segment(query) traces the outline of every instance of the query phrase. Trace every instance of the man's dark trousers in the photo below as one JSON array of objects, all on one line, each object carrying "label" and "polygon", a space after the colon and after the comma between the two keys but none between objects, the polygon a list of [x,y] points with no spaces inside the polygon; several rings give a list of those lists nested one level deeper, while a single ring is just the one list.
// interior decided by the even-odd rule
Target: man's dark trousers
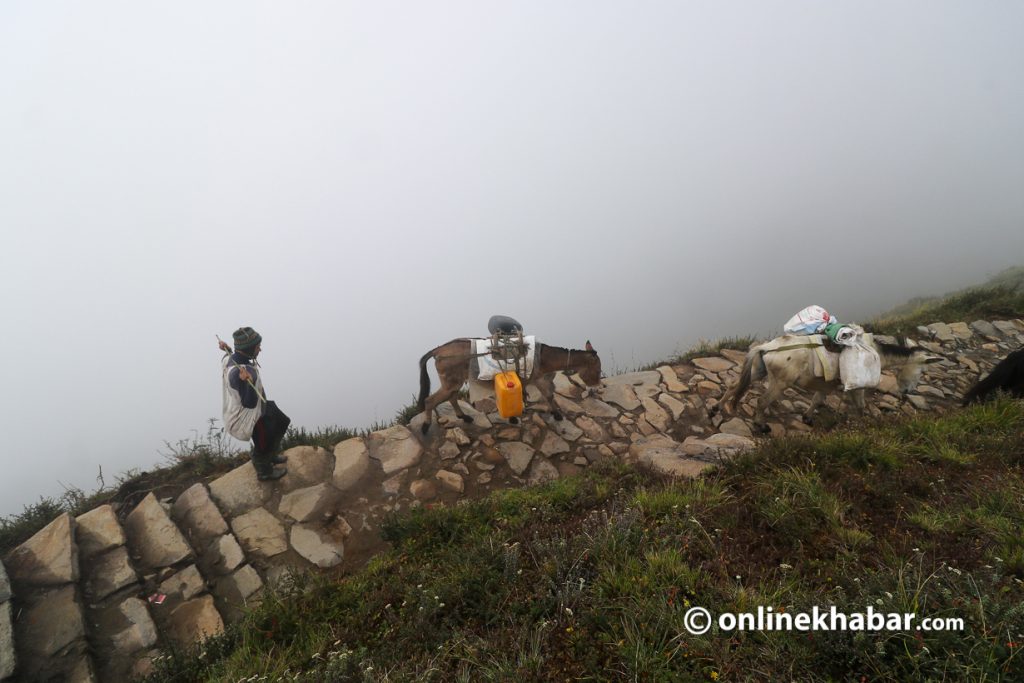
[{"label": "man's dark trousers", "polygon": [[271,460],[279,446],[290,424],[290,418],[279,409],[274,401],[267,401],[264,413],[255,424],[253,432],[253,442],[252,461],[258,474],[263,475],[269,474],[274,468]]}]

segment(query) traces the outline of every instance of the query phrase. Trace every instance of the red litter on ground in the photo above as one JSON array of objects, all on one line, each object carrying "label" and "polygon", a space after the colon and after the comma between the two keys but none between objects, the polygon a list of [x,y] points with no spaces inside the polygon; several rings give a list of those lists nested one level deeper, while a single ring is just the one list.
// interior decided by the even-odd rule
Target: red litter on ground
[{"label": "red litter on ground", "polygon": [[148,597],[148,602],[157,605],[161,605],[165,600],[167,596],[161,593],[154,593]]}]

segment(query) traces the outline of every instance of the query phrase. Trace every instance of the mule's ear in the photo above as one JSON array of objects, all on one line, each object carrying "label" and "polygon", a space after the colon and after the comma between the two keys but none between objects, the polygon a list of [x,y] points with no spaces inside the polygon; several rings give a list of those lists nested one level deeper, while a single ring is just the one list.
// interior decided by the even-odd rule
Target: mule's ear
[{"label": "mule's ear", "polygon": [[924,361],[925,364],[931,364],[939,362],[945,359],[938,356],[927,356]]},{"label": "mule's ear", "polygon": [[589,340],[587,340],[585,346],[585,350],[588,351],[594,351],[594,350]]}]

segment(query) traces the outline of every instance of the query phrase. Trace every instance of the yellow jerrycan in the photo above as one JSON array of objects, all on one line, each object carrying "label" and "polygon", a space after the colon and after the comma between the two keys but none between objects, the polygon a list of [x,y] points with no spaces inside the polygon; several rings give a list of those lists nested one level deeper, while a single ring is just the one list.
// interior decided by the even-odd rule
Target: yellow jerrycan
[{"label": "yellow jerrycan", "polygon": [[524,408],[522,383],[515,371],[496,373],[494,380],[494,386],[498,411],[503,418],[517,417],[522,414]]}]

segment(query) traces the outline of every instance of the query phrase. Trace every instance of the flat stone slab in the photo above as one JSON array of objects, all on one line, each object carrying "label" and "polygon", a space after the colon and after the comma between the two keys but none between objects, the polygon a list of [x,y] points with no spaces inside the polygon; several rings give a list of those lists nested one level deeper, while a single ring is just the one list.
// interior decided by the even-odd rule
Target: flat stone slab
[{"label": "flat stone slab", "polygon": [[659,431],[664,432],[668,431],[671,421],[669,413],[655,400],[649,397],[645,397],[642,401],[644,412],[644,416],[649,424],[656,428]]},{"label": "flat stone slab", "polygon": [[753,434],[747,423],[743,419],[736,417],[722,423],[719,428],[720,432],[745,437],[752,440]]},{"label": "flat stone slab", "polygon": [[613,384],[605,387],[601,392],[602,397],[609,403],[613,403],[628,411],[634,410],[640,406],[640,402],[632,386],[628,384]]},{"label": "flat stone slab", "polygon": [[661,375],[663,383],[668,391],[680,393],[689,391],[687,385],[680,381],[676,372],[670,365],[658,366],[657,370]]},{"label": "flat stone slab", "polygon": [[131,654],[150,647],[156,644],[158,636],[156,627],[144,602],[137,598],[129,598],[119,605],[118,609],[124,619],[128,624],[125,628],[113,636],[112,640],[115,647],[121,654]]},{"label": "flat stone slab", "polygon": [[701,358],[696,358],[690,361],[693,365],[701,369],[718,374],[735,367],[735,363],[727,358],[717,357],[705,357]]},{"label": "flat stone slab", "polygon": [[583,435],[583,431],[578,427],[569,419],[556,420],[550,415],[546,415],[543,419],[548,428],[567,441],[574,442]]},{"label": "flat stone slab", "polygon": [[223,513],[229,518],[233,518],[250,510],[264,505],[271,497],[273,489],[272,482],[260,482],[257,478],[255,469],[250,461],[215,480],[210,485],[210,494]]},{"label": "flat stone slab", "polygon": [[748,450],[753,449],[756,445],[755,441],[751,438],[733,434],[720,433],[711,435],[706,439],[707,443],[717,447],[738,450]]},{"label": "flat stone slab", "polygon": [[230,609],[226,611],[229,620],[234,621],[244,616],[245,609],[253,607],[260,601],[258,595],[265,584],[259,574],[253,566],[246,564],[233,573],[218,579],[215,588],[216,595],[229,605]]},{"label": "flat stone slab", "polygon": [[962,322],[949,323],[950,330],[954,337],[963,340],[969,339],[974,336],[967,323]]},{"label": "flat stone slab", "polygon": [[231,572],[238,568],[245,560],[243,551],[233,534],[229,532],[209,542],[204,551],[201,558],[201,564],[207,573],[219,575]]},{"label": "flat stone slab", "polygon": [[409,488],[410,494],[420,501],[429,501],[436,497],[437,493],[437,486],[431,481],[423,479],[419,479],[410,483]]},{"label": "flat stone slab", "polygon": [[552,376],[554,392],[571,399],[577,399],[581,397],[582,393],[582,389],[577,385],[563,372],[559,371]]},{"label": "flat stone slab", "polygon": [[580,429],[587,438],[597,443],[603,443],[607,438],[605,431],[597,421],[586,415],[577,418],[575,421],[576,426]]},{"label": "flat stone slab", "polygon": [[133,557],[137,557],[141,568],[148,570],[157,569],[170,566],[191,556],[193,552],[184,537],[153,493],[149,493],[127,517],[124,525],[130,549]]},{"label": "flat stone slab", "polygon": [[992,321],[993,326],[1007,337],[1012,338],[1021,334],[1021,332],[1012,321]]},{"label": "flat stone slab", "polygon": [[286,515],[294,521],[303,522],[314,520],[321,517],[335,506],[340,497],[340,492],[328,483],[321,483],[314,486],[293,491],[283,496],[280,502],[278,510],[280,514]]},{"label": "flat stone slab", "polygon": [[709,465],[705,463],[700,463],[689,457],[682,445],[666,436],[658,435],[641,439],[631,445],[629,449],[630,457],[641,466],[663,475],[680,478],[697,476]]},{"label": "flat stone slab", "polygon": [[0,680],[4,680],[13,674],[17,664],[14,642],[12,615],[12,606],[9,601],[0,603]]},{"label": "flat stone slab", "polygon": [[537,485],[556,480],[560,477],[559,469],[544,457],[535,457],[532,462],[529,469],[528,482],[531,485]]},{"label": "flat stone slab", "polygon": [[501,453],[514,473],[521,476],[528,468],[536,450],[526,443],[516,441],[500,443],[496,446],[497,450]]},{"label": "flat stone slab", "polygon": [[344,549],[342,541],[314,527],[296,523],[291,530],[291,544],[297,553],[313,564],[321,568],[333,567],[341,563],[344,558]]},{"label": "flat stone slab", "polygon": [[555,394],[553,399],[556,409],[565,415],[569,415],[573,416],[583,414],[584,410],[581,405],[566,397]]},{"label": "flat stone slab", "polygon": [[543,454],[550,457],[560,453],[565,453],[571,450],[569,443],[552,431],[548,431],[539,449]]},{"label": "flat stone slab", "polygon": [[121,546],[94,558],[86,563],[84,591],[90,601],[97,602],[119,590],[136,582],[138,577],[130,562],[127,549]]},{"label": "flat stone slab", "polygon": [[742,366],[745,362],[746,357],[748,352],[734,349],[720,349],[719,354],[723,357],[734,362],[737,365]]},{"label": "flat stone slab", "polygon": [[600,418],[618,418],[620,411],[607,403],[597,398],[591,396],[583,399],[580,405],[587,415]]},{"label": "flat stone slab", "polygon": [[718,433],[705,438],[699,438],[695,436],[688,437],[683,441],[682,450],[685,455],[692,456],[698,456],[731,455],[754,448],[756,444],[752,439],[732,434]]},{"label": "flat stone slab", "polygon": [[208,543],[212,539],[227,533],[229,529],[226,521],[211,498],[208,490],[204,484],[196,483],[180,495],[173,504],[171,510],[171,516],[196,544]]},{"label": "flat stone slab", "polygon": [[287,492],[315,485],[327,481],[332,477],[335,467],[334,457],[332,453],[322,448],[310,446],[299,446],[286,450],[283,455],[287,456],[287,463],[288,475],[280,480],[281,491]]},{"label": "flat stone slab", "polygon": [[938,340],[943,342],[948,341],[953,341],[955,338],[950,326],[944,323],[938,322],[927,325],[927,328],[933,337]]},{"label": "flat stone slab", "polygon": [[245,551],[264,558],[270,558],[288,549],[285,528],[272,514],[263,508],[257,508],[232,520],[231,524],[236,537]]},{"label": "flat stone slab", "polygon": [[653,385],[655,386],[661,382],[661,373],[656,371],[644,371],[628,373],[607,377],[602,379],[602,383],[607,387],[618,385],[636,386],[643,385]]},{"label": "flat stone slab", "polygon": [[15,625],[16,638],[21,647],[27,652],[42,658],[52,657],[69,645],[77,640],[85,637],[85,624],[81,606],[75,601],[75,588],[69,585],[48,592],[36,602],[22,611]]},{"label": "flat stone slab", "polygon": [[195,565],[189,565],[162,582],[159,587],[159,591],[169,596],[176,596],[185,601],[190,600],[206,590],[206,582]]},{"label": "flat stone slab", "polygon": [[4,560],[8,574],[15,585],[38,586],[54,586],[78,581],[79,569],[77,545],[74,539],[74,519],[67,513],[63,513],[53,521],[7,555]]},{"label": "flat stone slab", "polygon": [[465,489],[465,483],[463,478],[460,474],[446,470],[440,470],[436,473],[435,477],[445,489],[458,493],[463,493]]},{"label": "flat stone slab", "polygon": [[187,646],[201,641],[208,637],[220,634],[224,629],[223,621],[214,604],[213,595],[204,595],[181,605],[172,612],[168,620],[168,636],[180,645]]},{"label": "flat stone slab", "polygon": [[996,341],[1002,339],[1003,335],[992,323],[982,320],[977,320],[969,324],[971,330],[976,333],[991,340]]},{"label": "flat stone slab", "polygon": [[369,451],[364,439],[360,437],[354,437],[341,442],[335,446],[334,451],[335,462],[333,476],[334,486],[340,491],[349,490],[359,482],[369,469],[370,463]]},{"label": "flat stone slab", "polygon": [[[436,408],[436,419],[431,423],[438,424],[444,427],[459,426],[464,426],[466,423],[456,415],[454,410],[450,403],[446,401]],[[492,428],[492,423],[484,413],[478,410],[468,403],[460,400],[458,404],[465,414],[471,418],[471,424],[475,427],[481,429],[488,429]],[[494,396],[492,384],[469,381],[472,402],[482,401]],[[420,413],[410,420],[408,427],[411,431],[419,432],[426,419],[426,414]],[[481,389],[473,389],[479,385]]]},{"label": "flat stone slab", "polygon": [[75,537],[81,559],[86,559],[126,543],[125,535],[111,505],[107,504],[96,508],[78,516],[75,521]]},{"label": "flat stone slab", "polygon": [[423,451],[423,447],[410,430],[403,426],[398,425],[384,430],[372,433],[368,439],[369,443],[370,457],[379,461],[386,476],[419,464]]},{"label": "flat stone slab", "polygon": [[687,404],[680,401],[667,393],[661,393],[657,398],[658,403],[667,409],[671,414],[673,420],[678,420],[685,411],[687,406]]}]

